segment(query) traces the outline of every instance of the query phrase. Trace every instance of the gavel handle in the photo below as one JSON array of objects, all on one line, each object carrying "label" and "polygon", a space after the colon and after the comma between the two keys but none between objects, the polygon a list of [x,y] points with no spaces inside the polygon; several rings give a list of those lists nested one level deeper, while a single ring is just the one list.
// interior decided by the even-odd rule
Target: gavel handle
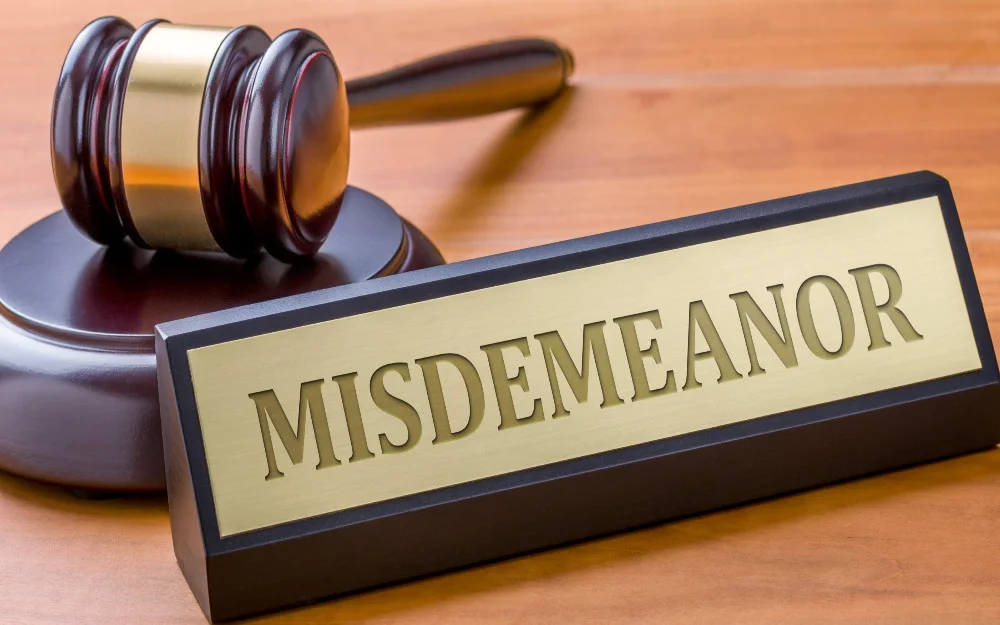
[{"label": "gavel handle", "polygon": [[570,52],[551,41],[543,39],[515,39],[461,49],[431,57],[378,74],[351,80],[346,83],[351,128],[394,124],[439,121],[480,115],[536,104],[552,99],[563,89],[573,70],[573,58]]}]

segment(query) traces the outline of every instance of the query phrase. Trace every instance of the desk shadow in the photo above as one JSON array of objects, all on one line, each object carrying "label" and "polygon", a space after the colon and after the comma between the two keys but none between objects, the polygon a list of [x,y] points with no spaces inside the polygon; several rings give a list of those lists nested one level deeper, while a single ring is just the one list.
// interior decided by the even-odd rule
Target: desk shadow
[{"label": "desk shadow", "polygon": [[76,490],[71,488],[40,482],[0,471],[0,499],[14,499],[34,505],[77,515],[113,517],[121,513],[159,515],[167,513],[167,501],[164,493],[105,493],[97,491]]},{"label": "desk shadow", "polygon": [[721,541],[759,530],[915,493],[1000,475],[1000,449],[995,448],[984,452],[839,483],[676,520],[569,544],[559,547],[360,593],[245,621],[262,625],[292,617],[297,622],[352,622],[404,616],[409,612],[513,586],[560,577],[607,564],[681,550],[694,545]]},{"label": "desk shadow", "polygon": [[492,206],[499,190],[521,167],[564,116],[577,92],[577,87],[568,86],[557,98],[543,105],[527,109],[508,130],[495,141],[481,156],[471,169],[471,173],[437,213],[437,218],[450,228],[468,226]]}]

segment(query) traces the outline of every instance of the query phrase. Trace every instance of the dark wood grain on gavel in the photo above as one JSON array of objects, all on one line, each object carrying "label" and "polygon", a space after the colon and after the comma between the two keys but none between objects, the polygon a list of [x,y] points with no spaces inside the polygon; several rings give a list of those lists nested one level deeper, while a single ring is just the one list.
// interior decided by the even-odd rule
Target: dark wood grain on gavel
[{"label": "dark wood grain on gavel", "polygon": [[351,80],[346,83],[351,128],[392,124],[447,120],[487,114],[509,109],[524,107],[551,100],[563,89],[574,68],[572,53],[551,41],[543,39],[517,39],[486,44],[454,51],[425,59],[375,75]]},{"label": "dark wood grain on gavel", "polygon": [[[262,246],[272,255],[290,262],[316,253],[336,220],[347,181],[350,127],[458,118],[536,104],[551,99],[564,87],[573,67],[571,54],[548,40],[527,39],[498,42],[448,53],[345,84],[326,44],[309,30],[290,30],[272,40],[253,25],[230,29],[199,29],[153,20],[136,29],[118,17],[97,19],[82,30],[70,48],[56,89],[52,121],[52,156],[54,176],[64,207],[80,229],[97,242],[111,245],[127,237],[143,248],[216,249],[238,258],[250,257]],[[170,72],[186,72],[176,54],[179,47],[195,49],[213,35],[220,41],[204,59],[207,69],[203,92],[191,99],[190,119],[198,118],[196,148],[182,149],[184,111],[169,110],[165,120],[159,100],[171,94],[183,100],[189,80],[169,84]],[[143,88],[158,97],[144,97]]]}]

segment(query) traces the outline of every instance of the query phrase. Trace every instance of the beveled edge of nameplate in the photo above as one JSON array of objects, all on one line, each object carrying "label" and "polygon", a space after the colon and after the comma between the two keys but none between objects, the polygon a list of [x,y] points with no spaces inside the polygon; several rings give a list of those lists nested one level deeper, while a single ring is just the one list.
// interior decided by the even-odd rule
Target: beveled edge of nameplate
[{"label": "beveled edge of nameplate", "polygon": [[[193,487],[197,519],[205,554],[214,555],[263,545],[287,538],[305,536],[384,517],[546,481],[786,429],[996,383],[998,379],[997,362],[959,218],[947,180],[933,172],[923,171],[546,245],[412,272],[174,321],[157,326],[157,346],[164,431],[171,426],[167,421],[177,419],[181,430],[170,445],[183,445],[184,454],[167,448],[168,461],[184,461],[182,481]],[[383,309],[751,233],[925,198],[938,197],[982,368],[975,371],[678,436],[313,517],[220,538],[187,355],[192,349]],[[172,470],[168,465],[168,493]]]}]

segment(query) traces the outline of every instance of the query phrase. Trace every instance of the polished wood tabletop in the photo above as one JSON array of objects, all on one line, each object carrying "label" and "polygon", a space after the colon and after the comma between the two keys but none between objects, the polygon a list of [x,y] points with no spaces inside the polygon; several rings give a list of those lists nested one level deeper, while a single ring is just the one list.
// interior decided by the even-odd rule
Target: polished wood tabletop
[{"label": "polished wood tabletop", "polygon": [[[576,54],[575,88],[548,109],[453,123],[359,131],[353,137],[350,181],[380,195],[430,235],[453,261],[920,169],[933,169],[951,180],[994,336],[1000,335],[1000,4],[995,0],[191,0],[104,1],[40,0],[10,4],[0,24],[0,240],[59,208],[50,173],[48,134],[51,94],[65,50],[82,24],[101,14],[117,14],[137,23],[156,16],[183,23],[258,24],[273,34],[294,26],[313,29],[329,43],[345,76],[360,75],[446,49],[508,36],[542,35],[556,38]],[[731,509],[264,617],[259,623],[502,623],[1000,623],[1000,451],[991,451]],[[79,499],[61,490],[0,473],[0,623],[205,623],[174,559],[164,498]]]}]

